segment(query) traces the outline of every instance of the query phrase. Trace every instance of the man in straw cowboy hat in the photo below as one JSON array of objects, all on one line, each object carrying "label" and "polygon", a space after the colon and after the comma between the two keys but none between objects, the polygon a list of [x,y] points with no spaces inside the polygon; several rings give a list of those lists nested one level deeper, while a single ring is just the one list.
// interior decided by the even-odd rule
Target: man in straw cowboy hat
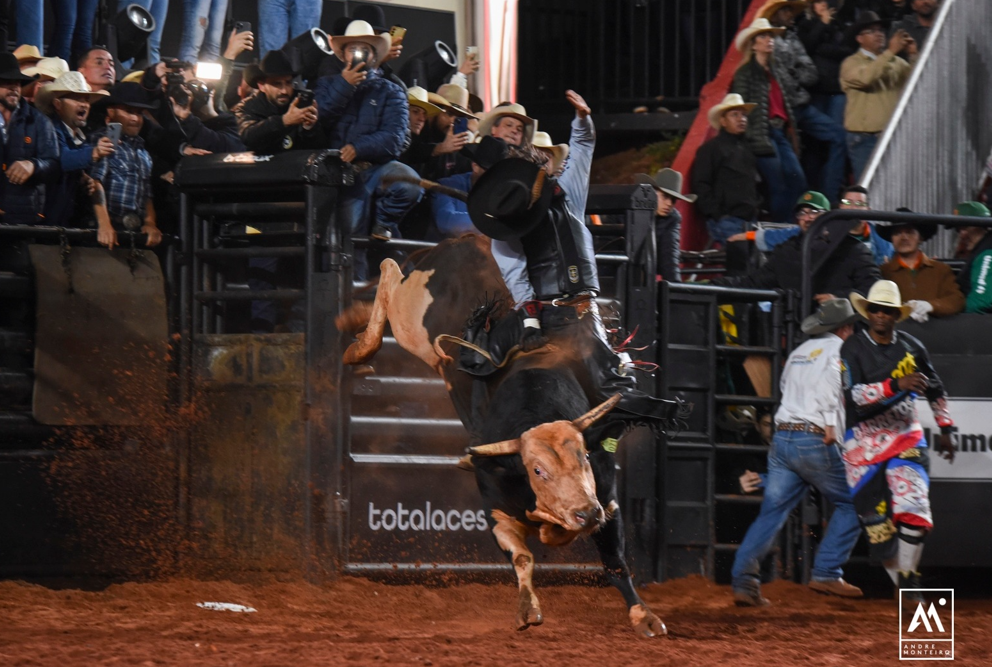
[{"label": "man in straw cowboy hat", "polygon": [[53,125],[44,114],[22,98],[21,90],[24,85],[33,81],[35,77],[23,75],[13,54],[4,53],[0,55],[0,111],[3,128],[3,153],[4,173],[0,180],[0,208],[3,212],[2,222],[6,224],[36,224],[43,212],[46,196],[46,185],[57,178],[59,167],[59,148]]},{"label": "man in straw cowboy hat", "polygon": [[518,103],[508,102],[503,102],[481,117],[478,130],[480,136],[493,136],[501,139],[513,146],[531,145],[536,127],[534,119],[528,116],[524,107]]},{"label": "man in straw cowboy hat", "polygon": [[80,183],[85,175],[85,171],[114,152],[115,146],[109,138],[103,136],[93,145],[89,144],[83,130],[86,126],[92,102],[109,96],[108,91],[92,91],[80,72],[66,72],[39,93],[36,102],[37,107],[49,116],[53,123],[60,147],[61,176],[58,183],[49,186],[46,199],[45,214],[46,223],[55,226],[67,226],[75,221],[77,211],[85,211],[85,206],[77,206],[77,200],[81,192]]},{"label": "man in straw cowboy hat", "polygon": [[[400,236],[399,223],[420,200],[424,190],[412,183],[419,179],[415,171],[398,160],[406,146],[409,127],[409,106],[406,93],[402,87],[384,77],[378,65],[389,51],[391,43],[389,34],[376,34],[367,21],[350,22],[344,34],[331,37],[331,47],[336,57],[347,65],[340,75],[319,77],[314,89],[322,119],[330,134],[330,146],[340,150],[341,159],[354,165],[357,171],[354,185],[344,190],[340,210],[349,218],[353,233],[364,233],[381,240]],[[355,252],[355,276],[361,280],[367,277],[367,262],[364,251]]]},{"label": "man in straw cowboy hat", "polygon": [[[708,111],[708,119],[711,126],[718,131],[717,135],[702,145],[697,152],[690,178],[692,191],[697,195],[696,207],[704,218],[712,240],[726,247],[730,236],[746,231],[746,227],[757,219],[761,202],[756,185],[758,172],[756,158],[744,139],[748,123],[748,115],[757,105],[745,101],[739,94],[731,93]],[[746,257],[737,257],[728,268],[739,273],[746,265]]]},{"label": "man in straw cowboy hat", "polygon": [[[937,231],[937,224],[915,223],[896,223],[876,226],[877,234],[894,245],[895,253],[892,259],[880,267],[883,279],[894,281],[908,305],[914,309],[910,317],[919,322],[926,322],[930,316],[941,317],[952,315],[964,311],[965,299],[950,266],[928,256],[920,250],[921,243],[933,237]],[[899,208],[898,211],[911,212],[908,208]]]},{"label": "man in straw cowboy hat", "polygon": [[414,169],[419,174],[426,177],[427,163],[433,158],[436,145],[427,141],[425,131],[429,123],[433,118],[442,113],[442,108],[429,101],[428,92],[419,86],[413,86],[407,89],[407,98],[409,105],[409,120],[410,142],[408,147],[400,157],[400,161]]},{"label": "man in straw cowboy hat", "polygon": [[737,606],[766,606],[770,603],[760,593],[760,563],[773,547],[775,538],[791,511],[802,499],[811,485],[836,507],[814,559],[810,588],[819,592],[846,597],[862,597],[862,590],[844,581],[842,567],[847,561],[860,533],[858,518],[847,483],[839,446],[845,430],[840,347],[854,332],[854,323],[859,319],[848,299],[834,299],[826,302],[801,324],[802,332],[812,337],[790,354],[781,375],[782,399],[774,417],[775,432],[768,456],[768,470],[760,513],[748,530],[735,556],[732,572],[733,597]]},{"label": "man in straw cowboy hat", "polygon": [[757,158],[757,165],[767,189],[769,211],[774,221],[788,220],[792,202],[807,188],[805,175],[798,159],[798,126],[793,101],[787,93],[795,84],[790,82],[792,75],[774,56],[775,43],[785,29],[772,26],[766,19],[758,18],[748,27],[740,32],[735,40],[736,47],[744,55],[734,74],[730,92],[740,93],[743,98],[757,104],[756,110],[750,114],[745,139]]},{"label": "man in straw cowboy hat", "polygon": [[896,55],[905,49],[914,61],[919,48],[906,31],[896,32],[887,40],[885,30],[888,24],[872,11],[865,11],[858,14],[850,30],[860,49],[842,62],[840,74],[841,87],[847,97],[845,116],[845,128],[848,134],[848,151],[855,180],[859,180],[881,133],[887,125],[901,96],[903,87],[908,80],[912,67],[910,63]]},{"label": "man in straw cowboy hat", "polygon": [[[966,313],[992,313],[992,236],[989,227],[968,226],[958,228],[959,249],[966,258],[965,265],[958,274],[957,281],[966,298]],[[963,202],[955,207],[953,215],[987,218],[992,217],[989,210],[984,204],[977,202]]]},{"label": "man in straw cowboy hat", "polygon": [[[472,171],[471,160],[460,154],[461,148],[471,142],[472,136],[471,127],[477,127],[477,117],[468,110],[469,91],[463,87],[451,83],[440,86],[437,93],[428,93],[428,101],[441,109],[441,113],[434,115],[424,130],[424,139],[433,146],[432,156],[421,174],[426,178],[438,181],[453,175]],[[463,118],[468,130],[455,132],[455,122]]]},{"label": "man in straw cowboy hat", "polygon": [[634,175],[635,183],[650,185],[654,190],[657,198],[655,222],[655,231],[658,259],[658,270],[663,279],[670,282],[681,282],[680,263],[681,215],[675,206],[676,200],[693,203],[698,199],[696,194],[682,194],[683,177],[681,173],[669,168],[656,171],[654,178],[642,173]]},{"label": "man in straw cowboy hat", "polygon": [[[556,183],[561,192],[569,223],[561,227],[561,231],[568,230],[569,238],[563,242],[576,248],[571,253],[588,288],[598,291],[599,287],[592,236],[584,222],[592,159],[595,147],[595,131],[590,110],[583,97],[573,90],[567,90],[566,99],[575,110],[565,166],[556,177]],[[505,239],[493,238],[491,250],[514,300],[517,305],[533,300],[539,288],[531,282],[529,264],[531,256],[542,253],[533,247],[527,248],[516,239]],[[520,147],[525,153],[532,145],[533,137]],[[480,135],[484,123],[492,117],[486,117],[480,124]],[[518,146],[511,140],[506,141],[512,146]],[[536,120],[533,126],[536,130]]]},{"label": "man in straw cowboy hat", "polygon": [[24,75],[37,77],[35,82],[29,84],[22,89],[22,96],[27,100],[33,103],[39,91],[63,74],[69,71],[67,62],[60,58],[43,58],[34,65],[21,70]]},{"label": "man in straw cowboy hat", "polygon": [[[895,324],[908,318],[913,308],[902,303],[898,287],[892,281],[880,280],[871,287],[866,298],[854,292],[850,296],[853,307],[868,323],[847,340],[841,349],[847,430],[844,441],[844,462],[856,509],[867,534],[872,562],[881,562],[897,587],[903,589],[920,587],[919,564],[925,538],[933,526],[929,494],[929,447],[918,419],[915,401],[917,395],[926,396],[940,430],[935,449],[947,460],[953,462],[955,451],[950,438],[954,425],[948,410],[946,392],[922,343],[908,334],[895,330]],[[903,592],[903,601],[921,602],[922,594]]]}]

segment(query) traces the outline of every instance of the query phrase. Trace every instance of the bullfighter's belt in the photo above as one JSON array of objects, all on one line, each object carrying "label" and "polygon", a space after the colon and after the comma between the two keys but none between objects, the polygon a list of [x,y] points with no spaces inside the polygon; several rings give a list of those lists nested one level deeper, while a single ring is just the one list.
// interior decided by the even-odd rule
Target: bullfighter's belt
[{"label": "bullfighter's belt", "polygon": [[780,423],[776,425],[776,430],[781,431],[802,432],[806,432],[822,436],[825,435],[825,430],[819,426],[806,422],[801,423]]}]

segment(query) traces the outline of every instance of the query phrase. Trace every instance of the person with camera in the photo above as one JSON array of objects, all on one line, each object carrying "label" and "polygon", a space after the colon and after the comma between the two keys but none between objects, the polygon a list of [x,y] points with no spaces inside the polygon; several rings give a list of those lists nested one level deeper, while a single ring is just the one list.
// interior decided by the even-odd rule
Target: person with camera
[{"label": "person with camera", "polygon": [[851,29],[860,49],[842,62],[840,73],[841,87],[847,97],[845,116],[845,128],[847,132],[848,152],[856,182],[860,179],[879,137],[889,122],[912,70],[912,65],[895,54],[905,50],[913,63],[918,53],[918,47],[914,39],[905,31],[895,32],[887,41],[885,30],[886,24],[874,11],[860,13]]},{"label": "person with camera", "polygon": [[80,184],[92,182],[84,171],[114,152],[115,146],[112,140],[104,136],[94,145],[89,144],[84,130],[89,115],[91,103],[109,96],[108,91],[92,91],[80,72],[69,72],[59,77],[39,93],[36,99],[37,108],[49,116],[54,126],[60,147],[61,175],[59,181],[47,187],[44,215],[47,224],[55,226],[80,226],[76,213],[85,209],[77,204],[78,197],[86,194]]},{"label": "person with camera", "polygon": [[246,83],[259,91],[235,107],[234,112],[242,142],[250,150],[260,154],[271,154],[288,150],[325,148],[327,143],[324,127],[318,123],[319,113],[311,91],[294,89],[293,80],[298,74],[283,51],[270,51],[263,59],[257,70],[250,73],[246,70]]},{"label": "person with camera", "polygon": [[[353,233],[370,233],[373,238],[384,240],[399,236],[399,225],[406,215],[421,199],[424,191],[414,183],[420,179],[414,170],[397,160],[409,144],[409,106],[404,88],[383,77],[379,64],[390,49],[391,41],[389,35],[377,35],[366,21],[352,21],[343,34],[331,38],[333,54],[347,65],[340,75],[319,77],[314,89],[322,121],[330,133],[330,147],[340,149],[340,159],[356,167],[355,184],[343,192],[341,211],[350,220]],[[363,280],[367,272],[367,261],[363,253],[355,253],[355,276]]]},{"label": "person with camera", "polygon": [[151,185],[152,159],[141,136],[145,110],[155,110],[159,105],[158,100],[150,100],[146,91],[137,83],[123,82],[114,86],[101,109],[105,109],[105,127],[89,136],[89,144],[97,148],[103,138],[109,138],[115,145],[114,151],[90,168],[89,174],[99,185],[91,196],[98,225],[98,242],[110,248],[117,244],[117,231],[124,230],[140,231],[148,235],[147,246],[159,245],[162,239],[153,202]]}]

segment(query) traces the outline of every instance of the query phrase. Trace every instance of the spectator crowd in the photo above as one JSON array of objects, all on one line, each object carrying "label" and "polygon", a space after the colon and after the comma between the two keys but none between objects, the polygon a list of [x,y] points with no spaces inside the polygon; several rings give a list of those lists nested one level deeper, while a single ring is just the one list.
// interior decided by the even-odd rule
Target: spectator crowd
[{"label": "spectator crowd", "polygon": [[[18,6],[18,36],[32,40],[0,56],[0,106],[5,172],[0,181],[0,223],[96,228],[99,242],[113,248],[120,230],[141,230],[153,247],[177,226],[179,197],[172,175],[183,156],[247,150],[262,154],[330,148],[354,168],[355,182],[342,193],[339,209],[353,233],[384,240],[402,237],[435,240],[476,231],[463,196],[495,163],[507,157],[525,157],[559,179],[573,216],[583,220],[595,135],[590,109],[581,96],[569,90],[565,100],[575,111],[569,143],[555,143],[519,103],[504,102],[486,111],[467,84],[480,65],[477,54],[467,56],[435,91],[399,78],[390,66],[403,53],[402,35],[392,38],[382,8],[364,4],[334,26],[328,44],[330,52],[309,75],[283,43],[319,23],[319,3],[259,1],[261,61],[244,66],[239,55],[256,50],[255,34],[239,24],[223,39],[227,0],[195,0],[185,3],[180,59],[159,60],[158,52],[167,1],[144,0],[157,25],[149,40],[150,65],[126,74],[106,48],[92,44],[93,3],[59,3],[54,37],[44,55],[32,1]],[[856,184],[896,104],[939,7],[938,0],[816,0],[809,2],[769,0],[734,42],[742,57],[728,95],[707,113],[716,135],[698,149],[686,194],[681,173],[668,169],[634,178],[657,192],[656,228],[660,275],[678,282],[681,217],[675,202],[696,205],[712,238],[727,251],[727,274],[719,284],[768,288],[797,288],[801,282],[800,252],[804,236],[819,215],[835,207],[870,212],[869,192]],[[959,246],[967,265],[956,279],[948,266],[925,255],[919,248],[937,229],[923,225],[876,226],[865,219],[844,239],[814,238],[814,251],[831,254],[812,280],[819,303],[866,289],[882,277],[896,282],[918,320],[992,309],[986,287],[992,250],[984,228],[962,228]],[[251,269],[258,290],[275,284],[282,269],[275,259],[253,258]],[[222,77],[211,85],[196,79],[194,60],[218,60]],[[518,254],[494,242],[496,260],[511,276]],[[369,277],[365,251],[358,250],[354,266],[357,279]],[[966,202],[957,210],[970,215],[990,215],[982,203]],[[753,229],[759,219],[789,224],[776,229]],[[753,259],[752,247],[770,254],[760,267]]]}]

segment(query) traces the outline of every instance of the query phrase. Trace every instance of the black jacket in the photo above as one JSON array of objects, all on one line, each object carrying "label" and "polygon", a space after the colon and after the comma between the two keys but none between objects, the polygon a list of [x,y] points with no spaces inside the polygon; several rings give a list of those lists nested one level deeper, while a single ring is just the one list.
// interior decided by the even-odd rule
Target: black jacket
[{"label": "black jacket", "polygon": [[756,220],[761,199],[757,191],[757,164],[755,156],[745,142],[743,135],[734,136],[721,129],[718,135],[701,146],[697,152],[691,174],[692,191],[698,195],[696,206],[700,213],[707,219],[717,220],[727,215],[747,220]]},{"label": "black jacket", "polygon": [[[907,13],[902,20],[894,22],[891,26],[888,34],[890,38],[894,34],[899,30],[905,30],[916,41],[917,45],[921,52],[929,34],[931,28],[920,25],[918,16],[914,13]],[[903,50],[897,55],[905,60],[909,61],[910,57],[907,51]]]},{"label": "black jacket", "polygon": [[[754,58],[740,67],[735,73],[730,92],[740,94],[746,103],[753,103],[757,105],[749,115],[747,128],[744,136],[753,153],[757,156],[772,156],[776,152],[770,138],[769,107],[770,75]],[[794,133],[796,126],[794,111],[787,92],[790,87],[786,82],[789,75],[772,59],[771,74],[778,82],[781,89],[790,127]]]},{"label": "black jacket", "polygon": [[984,253],[992,249],[992,231],[988,231],[968,256],[964,265],[957,275],[957,281],[963,294],[967,297],[972,290],[972,286],[971,282],[973,265],[975,259]]},{"label": "black jacket", "polygon": [[281,118],[287,109],[281,109],[268,100],[264,93],[259,92],[239,103],[234,110],[242,142],[250,150],[260,154],[272,154],[288,150],[325,148],[329,146],[323,127],[323,123],[319,122],[310,130],[305,130],[302,125],[285,126]]},{"label": "black jacket", "polygon": [[657,270],[663,279],[669,282],[681,282],[680,263],[680,246],[682,218],[680,212],[673,206],[669,215],[665,217],[656,216],[654,221],[657,253]]},{"label": "black jacket", "polygon": [[[839,298],[847,298],[850,293],[856,291],[866,295],[873,283],[882,278],[880,272],[874,263],[871,251],[861,242],[850,235],[846,235],[831,255],[813,276],[812,281],[813,294],[832,294]],[[800,293],[802,285],[801,251],[804,234],[799,234],[777,246],[765,264],[756,271],[743,276],[716,278],[712,283],[723,286],[763,289],[790,289]],[[829,250],[829,239],[824,233],[813,241],[810,257],[814,260]]]},{"label": "black jacket", "polygon": [[57,183],[60,173],[60,153],[58,141],[53,125],[45,115],[22,99],[7,123],[7,141],[2,146],[2,163],[7,167],[20,160],[29,160],[35,165],[34,173],[24,184],[14,185],[5,177],[0,177],[0,210],[4,211],[2,222],[6,224],[36,224],[44,210],[47,187]]},{"label": "black jacket", "polygon": [[800,38],[820,73],[819,79],[811,91],[817,93],[835,95],[842,94],[839,79],[841,62],[856,51],[856,47],[847,38],[843,24],[836,19],[825,25],[819,18],[803,20],[797,27]]}]

